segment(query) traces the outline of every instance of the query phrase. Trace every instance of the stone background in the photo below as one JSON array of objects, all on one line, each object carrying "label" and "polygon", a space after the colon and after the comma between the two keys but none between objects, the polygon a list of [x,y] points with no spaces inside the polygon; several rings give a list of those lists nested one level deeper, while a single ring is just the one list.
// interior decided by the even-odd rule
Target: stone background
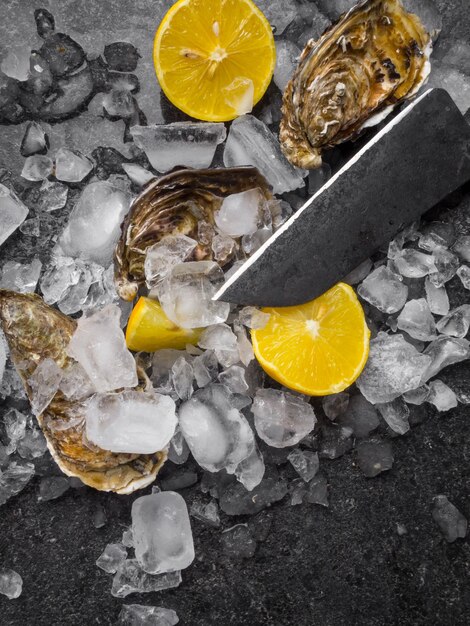
[{"label": "stone background", "polygon": [[[470,539],[447,545],[431,517],[433,496],[443,493],[470,519],[470,406],[460,405],[458,409],[439,415],[428,408],[418,416],[421,423],[394,443],[395,463],[392,471],[373,479],[364,478],[356,465],[354,452],[334,462],[322,461],[322,468],[331,485],[330,509],[307,504],[291,508],[286,500],[272,507],[269,514],[271,525],[266,541],[260,543],[253,559],[238,561],[225,557],[220,542],[220,532],[193,521],[197,561],[183,573],[183,582],[179,589],[163,593],[131,596],[124,601],[110,596],[111,578],[94,564],[107,543],[119,540],[124,529],[129,525],[131,505],[136,496],[124,497],[84,489],[71,489],[57,501],[37,503],[38,476],[23,492],[0,509],[0,564],[20,572],[24,582],[21,598],[10,601],[0,596],[0,626],[83,626],[115,624],[122,604],[134,602],[163,606],[177,610],[182,626],[323,626],[462,625],[470,623]],[[143,93],[139,100],[151,123],[162,120],[152,118],[152,103],[159,95],[151,64],[150,49],[154,30],[168,3],[155,0],[1,0],[0,45],[32,44],[28,38],[35,32],[33,9],[46,6],[55,15],[58,28],[75,38],[88,50],[122,39],[135,42],[143,57],[138,71]],[[445,20],[440,46],[456,37],[470,39],[470,18],[468,0],[436,0]],[[0,128],[0,166],[12,166],[24,130],[13,127]],[[449,368],[440,378],[470,398],[470,365],[466,363]],[[442,204],[456,211],[456,217],[470,224],[470,187]],[[98,530],[91,523],[98,506],[105,509],[108,522]],[[189,503],[200,490],[195,487],[181,491]],[[59,472],[44,458],[44,473]],[[406,526],[407,534],[398,536],[396,523]],[[454,291],[455,303],[466,296]],[[80,131],[79,117],[73,126]]]}]

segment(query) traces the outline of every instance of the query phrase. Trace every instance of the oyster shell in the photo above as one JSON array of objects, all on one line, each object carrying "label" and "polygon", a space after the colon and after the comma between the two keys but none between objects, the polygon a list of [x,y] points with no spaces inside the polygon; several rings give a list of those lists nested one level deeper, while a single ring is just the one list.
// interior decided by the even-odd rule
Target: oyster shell
[{"label": "oyster shell", "polygon": [[223,199],[229,195],[255,188],[260,188],[268,201],[272,198],[270,187],[265,178],[253,167],[196,170],[188,169],[179,170],[149,182],[133,203],[130,210],[123,223],[121,237],[115,252],[115,278],[117,293],[125,300],[130,301],[134,299],[140,286],[145,282],[144,262],[147,248],[161,240],[166,235],[182,234],[200,241],[193,254],[192,260],[212,259],[212,250],[207,241],[201,242],[198,233],[198,224],[203,221],[214,225],[214,212],[219,209]]},{"label": "oyster shell", "polygon": [[417,16],[407,12],[399,0],[363,0],[345,14],[317,41],[309,41],[300,58],[299,64],[284,93],[280,134],[281,148],[290,162],[301,168],[314,169],[322,165],[321,151],[325,148],[332,147],[358,135],[363,128],[380,122],[398,103],[415,95],[430,73],[431,38]]},{"label": "oyster shell", "polygon": [[[58,390],[49,406],[37,419],[46,438],[49,450],[62,471],[69,476],[76,476],[86,484],[96,489],[126,494],[152,483],[166,458],[166,450],[152,455],[116,454],[84,443],[83,403],[70,401]],[[75,321],[44,303],[39,296],[32,294],[22,294],[0,289],[0,322],[8,342],[13,362],[24,384],[27,394],[31,399],[31,390],[28,381],[40,362],[47,358],[53,359],[60,368],[66,369],[75,363],[65,352],[76,327]]]}]

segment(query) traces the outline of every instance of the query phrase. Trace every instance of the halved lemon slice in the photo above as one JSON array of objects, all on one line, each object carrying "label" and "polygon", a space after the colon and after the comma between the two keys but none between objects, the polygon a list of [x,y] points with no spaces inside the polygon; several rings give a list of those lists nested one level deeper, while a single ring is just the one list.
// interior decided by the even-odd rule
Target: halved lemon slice
[{"label": "halved lemon slice", "polygon": [[341,392],[352,384],[359,376],[367,362],[370,336],[362,307],[350,285],[340,283],[312,302],[303,305],[283,308],[262,308],[263,312],[271,314],[268,323],[263,329],[251,331],[255,355],[263,368],[273,379],[294,390],[313,396],[322,396]]},{"label": "halved lemon slice", "polygon": [[165,15],[156,33],[154,44],[154,62],[159,82],[168,99],[177,107],[192,117],[207,121],[228,121],[250,110],[261,98],[269,85],[274,71],[276,54],[274,40],[270,24],[262,13],[251,0],[178,0]]},{"label": "halved lemon slice", "polygon": [[187,344],[196,344],[200,337],[202,331],[198,329],[183,329],[174,324],[166,315],[159,303],[149,298],[141,297],[134,308],[129,319],[126,332],[126,343],[129,350],[138,351],[153,352],[162,349],[170,348],[177,349],[184,349]]}]

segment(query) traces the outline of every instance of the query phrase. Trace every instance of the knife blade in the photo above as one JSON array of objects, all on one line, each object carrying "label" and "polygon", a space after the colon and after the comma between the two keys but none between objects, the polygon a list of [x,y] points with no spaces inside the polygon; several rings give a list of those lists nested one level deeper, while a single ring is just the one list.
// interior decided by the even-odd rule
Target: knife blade
[{"label": "knife blade", "polygon": [[246,305],[271,306],[289,306],[305,303],[322,294],[346,276],[405,226],[415,221],[439,202],[470,179],[470,127],[447,92],[441,89],[429,89],[405,108],[384,127],[351,159],[249,259],[236,271],[216,294],[213,299]]}]

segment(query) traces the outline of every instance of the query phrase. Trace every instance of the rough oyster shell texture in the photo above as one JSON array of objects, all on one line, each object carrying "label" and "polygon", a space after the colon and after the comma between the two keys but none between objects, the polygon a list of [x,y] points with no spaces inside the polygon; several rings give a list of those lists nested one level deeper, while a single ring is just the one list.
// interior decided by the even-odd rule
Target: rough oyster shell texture
[{"label": "rough oyster shell texture", "polygon": [[[182,234],[198,240],[198,224],[203,221],[214,225],[214,212],[220,208],[223,198],[233,194],[259,187],[268,201],[272,198],[271,188],[265,178],[254,167],[240,167],[202,170],[182,169],[151,181],[134,201],[122,225],[122,234],[115,253],[115,278],[117,293],[125,300],[130,301],[134,299],[140,286],[145,282],[144,262],[147,248],[161,240],[166,235]],[[200,242],[193,254],[193,260],[212,259],[212,251],[209,245]]]},{"label": "rough oyster shell texture", "polygon": [[[96,489],[126,494],[146,486],[153,482],[160,468],[166,459],[166,451],[158,452],[152,455],[118,454],[85,445],[83,437],[84,431],[83,421],[77,425],[77,417],[83,414],[83,405],[76,401],[70,401],[58,390],[49,406],[37,419],[46,438],[49,450],[62,471],[68,475],[80,478],[82,482]],[[76,327],[75,321],[44,303],[38,295],[22,294],[0,289],[0,322],[9,345],[12,359],[30,398],[31,392],[28,381],[40,362],[47,358],[54,360],[59,367],[65,369],[75,363],[65,352]],[[70,428],[62,429],[54,428],[54,423],[61,425],[68,422],[73,424]]]},{"label": "rough oyster shell texture", "polygon": [[432,49],[431,38],[416,15],[407,12],[399,0],[363,0],[345,14],[317,41],[309,41],[300,58],[299,64],[284,93],[280,134],[281,148],[290,162],[301,168],[314,169],[322,165],[322,149],[331,147],[357,136],[364,127],[373,125],[385,117],[396,104],[415,95],[430,73],[429,59]]}]

